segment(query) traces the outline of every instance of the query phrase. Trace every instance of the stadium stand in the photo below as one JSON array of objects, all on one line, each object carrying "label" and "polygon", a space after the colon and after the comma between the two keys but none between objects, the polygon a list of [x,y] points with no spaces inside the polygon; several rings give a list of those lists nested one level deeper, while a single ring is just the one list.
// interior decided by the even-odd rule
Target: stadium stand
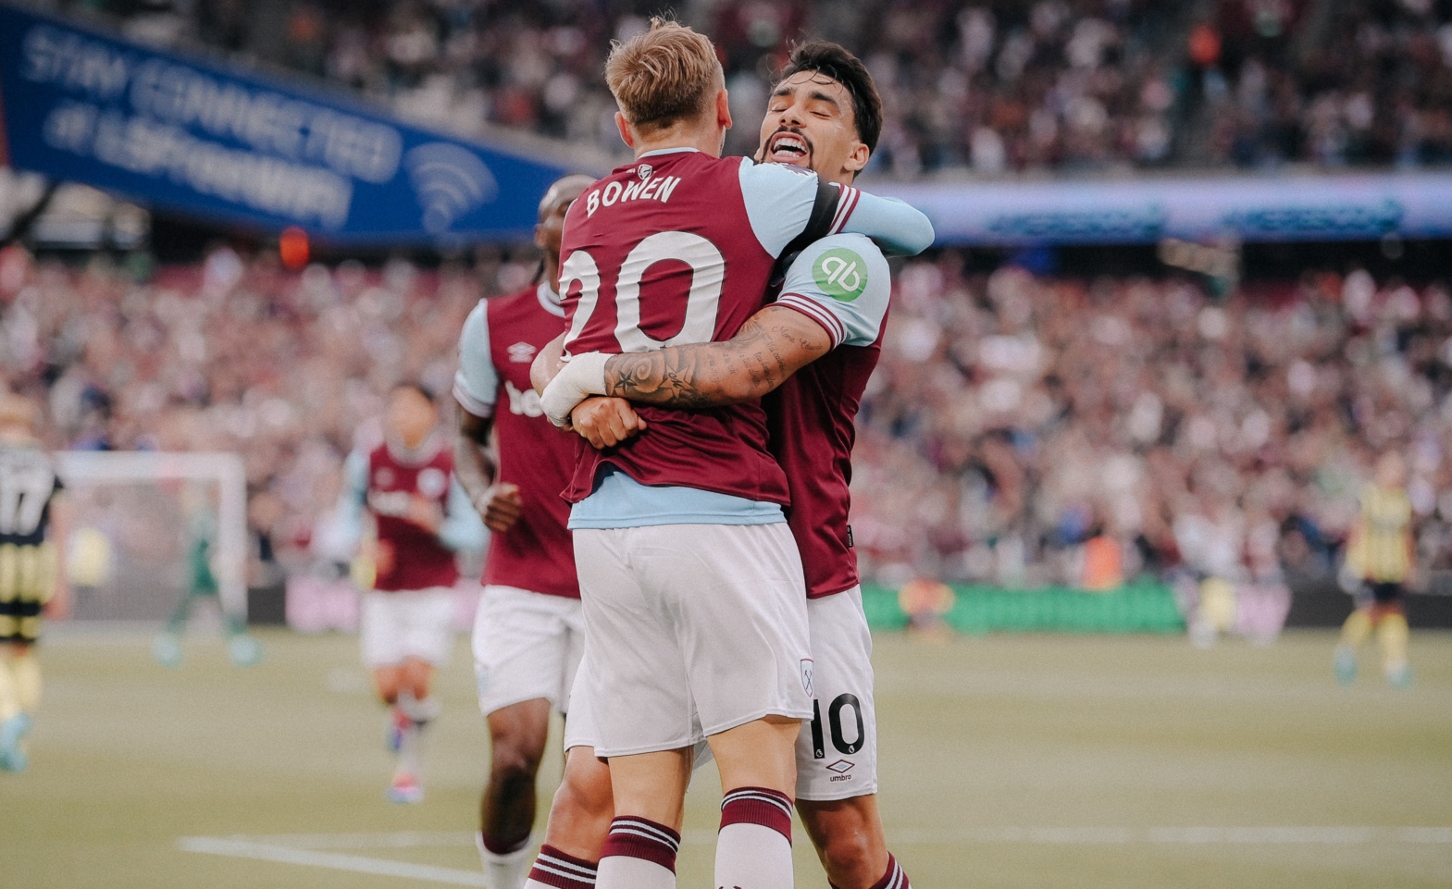
[{"label": "stadium stand", "polygon": [[[1082,584],[1086,571],[1114,570],[1096,539],[1118,544],[1120,575],[1161,574],[1177,567],[1247,582],[1276,578],[1281,570],[1326,575],[1355,510],[1355,495],[1378,449],[1398,443],[1412,454],[1412,500],[1423,521],[1421,547],[1433,568],[1452,551],[1452,463],[1441,453],[1452,434],[1452,297],[1441,283],[1417,287],[1360,272],[1312,274],[1282,285],[1251,283],[1218,298],[1187,277],[1044,278],[1010,265],[988,275],[965,272],[962,252],[947,250],[903,268],[883,359],[863,404],[855,481],[855,541],[867,577],[894,587],[915,576],[1011,585]],[[268,251],[247,259],[223,246],[197,266],[164,267],[143,281],[99,258],[80,271],[9,248],[0,260],[0,364],[10,385],[46,394],[66,446],[238,451],[247,458],[253,525],[289,568],[305,567],[313,525],[333,502],[341,462],[362,419],[377,415],[383,394],[396,379],[419,378],[446,392],[458,328],[478,296],[517,289],[535,272],[532,263],[486,254],[476,269],[421,270],[400,259],[376,271],[352,262],[287,274]]]},{"label": "stadium stand", "polygon": [[[1376,0],[1354,4],[1325,0],[1202,0],[1174,5],[1135,0],[1039,0],[1033,4],[811,0],[771,4],[749,0],[675,3],[682,19],[711,33],[725,58],[729,85],[740,108],[759,108],[766,81],[791,41],[808,35],[841,41],[861,54],[879,81],[888,115],[876,169],[902,178],[968,171],[975,174],[1139,168],[1272,167],[1290,162],[1322,167],[1446,165],[1452,159],[1452,4],[1445,0]],[[398,3],[343,3],[336,0],[200,0],[196,2],[102,0],[72,5],[124,16],[130,36],[161,42],[199,42],[323,77],[390,103],[406,117],[468,133],[499,125],[623,153],[611,119],[614,109],[600,75],[610,39],[634,34],[660,4],[465,0]],[[740,152],[752,147],[753,127],[738,127],[729,147]]]}]

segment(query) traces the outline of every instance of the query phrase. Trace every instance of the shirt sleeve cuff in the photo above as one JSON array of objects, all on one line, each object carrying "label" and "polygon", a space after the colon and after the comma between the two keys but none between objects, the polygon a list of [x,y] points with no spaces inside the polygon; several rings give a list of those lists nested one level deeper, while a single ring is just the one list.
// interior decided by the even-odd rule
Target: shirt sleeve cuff
[{"label": "shirt sleeve cuff", "polygon": [[467,389],[461,380],[456,377],[452,391],[455,398],[464,409],[474,416],[487,419],[493,416],[495,405],[491,402],[485,402],[473,396]]},{"label": "shirt sleeve cuff", "polygon": [[830,227],[829,234],[836,234],[842,232],[853,212],[860,198],[860,192],[855,188],[848,186],[841,186],[842,192],[837,211]]},{"label": "shirt sleeve cuff", "polygon": [[846,337],[846,331],[842,321],[819,303],[803,295],[795,293],[784,293],[773,303],[800,312],[818,323],[828,333],[833,348],[839,347]]}]

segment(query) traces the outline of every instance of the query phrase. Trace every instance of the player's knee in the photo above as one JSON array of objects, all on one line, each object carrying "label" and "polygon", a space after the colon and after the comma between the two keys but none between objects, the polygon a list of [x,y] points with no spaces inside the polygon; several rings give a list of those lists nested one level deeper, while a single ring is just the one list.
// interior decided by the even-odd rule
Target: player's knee
[{"label": "player's knee", "polygon": [[527,789],[532,792],[534,781],[541,762],[541,753],[534,745],[506,737],[495,739],[491,764],[491,783],[498,787],[519,790]]},{"label": "player's knee", "polygon": [[385,704],[389,706],[393,706],[397,704],[400,692],[398,683],[382,679],[375,681],[375,689],[380,700]]},{"label": "player's knee", "polygon": [[799,808],[804,825],[818,851],[832,884],[845,887],[864,887],[874,884],[886,870],[889,857],[875,808],[864,798],[837,802],[819,803],[800,801]]},{"label": "player's knee", "polygon": [[608,820],[613,814],[613,798],[608,769],[602,765],[598,768],[573,768],[567,769],[556,795],[556,806],[592,818],[604,817]]},{"label": "player's knee", "polygon": [[828,873],[838,885],[849,885],[855,882],[852,877],[857,876],[875,880],[885,867],[885,861],[880,867],[875,860],[876,847],[864,830],[837,830],[829,832],[823,839],[823,845],[820,852]]},{"label": "player's knee", "polygon": [[591,764],[582,768],[570,763],[553,799],[548,824],[547,843],[569,854],[591,860],[597,858],[607,836],[614,813],[613,797],[608,770],[601,764]]}]

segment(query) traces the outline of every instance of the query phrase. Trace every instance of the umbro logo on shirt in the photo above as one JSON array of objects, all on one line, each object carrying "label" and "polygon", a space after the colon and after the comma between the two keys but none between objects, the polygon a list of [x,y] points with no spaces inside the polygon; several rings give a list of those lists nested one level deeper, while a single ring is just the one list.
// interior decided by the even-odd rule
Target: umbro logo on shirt
[{"label": "umbro logo on shirt", "polygon": [[526,342],[521,341],[510,346],[506,349],[510,363],[531,363],[537,350],[534,346]]}]

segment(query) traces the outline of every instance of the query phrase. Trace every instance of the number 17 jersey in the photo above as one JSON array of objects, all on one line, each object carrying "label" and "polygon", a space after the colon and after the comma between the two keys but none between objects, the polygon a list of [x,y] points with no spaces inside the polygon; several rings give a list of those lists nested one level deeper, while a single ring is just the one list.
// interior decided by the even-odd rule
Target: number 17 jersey
[{"label": "number 17 jersey", "polygon": [[[814,173],[787,166],[757,165],[744,158],[716,158],[691,149],[673,149],[643,154],[584,191],[567,212],[562,241],[561,290],[568,323],[566,354],[642,352],[683,344],[728,340],[764,304],[775,259],[810,226],[817,236],[848,230],[882,238],[901,252],[918,252],[933,240],[926,217],[906,205],[864,195],[852,188],[823,188]],[[601,451],[584,444],[565,498],[575,504],[589,496],[601,468],[610,466],[642,485],[691,488],[785,506],[790,501],[785,475],[768,450],[765,416],[759,401],[695,411],[637,405],[648,429],[618,446]]]}]

